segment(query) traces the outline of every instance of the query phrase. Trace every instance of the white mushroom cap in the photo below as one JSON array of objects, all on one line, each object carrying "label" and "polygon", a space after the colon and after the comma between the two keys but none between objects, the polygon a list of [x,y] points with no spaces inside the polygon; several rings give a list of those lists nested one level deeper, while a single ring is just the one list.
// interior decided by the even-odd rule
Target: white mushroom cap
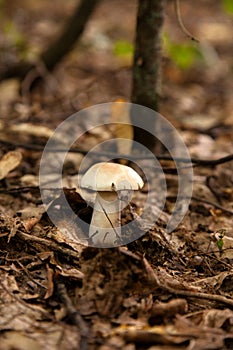
[{"label": "white mushroom cap", "polygon": [[132,190],[138,190],[142,188],[144,184],[143,181],[136,171],[129,167],[121,164],[101,162],[94,165],[85,173],[81,181],[81,187],[84,188],[96,191],[109,191]]}]

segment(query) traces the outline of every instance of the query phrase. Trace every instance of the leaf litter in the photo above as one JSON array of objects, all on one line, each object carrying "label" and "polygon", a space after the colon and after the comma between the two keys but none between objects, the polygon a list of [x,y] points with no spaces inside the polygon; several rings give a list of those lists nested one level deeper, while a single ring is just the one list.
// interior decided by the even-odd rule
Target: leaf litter
[{"label": "leaf litter", "polygon": [[[58,84],[53,87],[53,93],[35,93],[31,96],[19,96],[11,89],[1,108],[3,119],[0,125],[0,134],[2,142],[0,162],[0,251],[0,350],[15,349],[76,349],[177,350],[231,349],[233,345],[233,246],[232,217],[230,213],[233,209],[232,185],[233,161],[213,167],[194,167],[194,199],[186,216],[177,229],[170,236],[163,230],[170,217],[177,188],[177,175],[167,173],[168,195],[164,212],[147,234],[127,246],[113,249],[101,249],[86,247],[83,243],[87,238],[86,232],[82,232],[82,241],[73,238],[80,234],[66,217],[62,217],[59,230],[51,223],[42,205],[38,185],[38,174],[40,155],[35,146],[43,147],[55,126],[77,109],[96,103],[113,100],[120,95],[128,101],[130,94],[130,73],[116,57],[112,60],[114,67],[109,67],[111,60],[108,52],[102,52],[102,65],[95,66],[92,56],[100,57],[98,50],[88,46],[81,50],[77,48],[54,73],[57,80],[62,81],[70,93],[62,92]],[[210,44],[218,55],[213,75],[213,65],[202,67],[198,64],[191,69],[183,72],[170,60],[163,64],[164,84],[161,111],[179,129],[193,157],[217,159],[232,152],[232,100],[230,96],[232,75],[226,67],[230,61],[230,43],[212,35],[215,23],[200,22],[192,25],[195,32],[211,39]],[[81,154],[79,159],[70,157],[65,166],[65,194],[68,202],[78,216],[90,223],[91,211],[76,190],[77,171],[82,159]],[[110,20],[103,21],[102,14],[113,9],[106,1],[96,13],[96,29],[110,33],[114,28]],[[88,149],[97,141],[108,138],[112,130],[100,129],[84,137],[83,142]],[[195,11],[197,18],[208,18],[209,11],[219,19],[218,4],[208,7],[203,1]],[[131,26],[136,6],[128,4],[124,10],[130,20],[125,22],[124,30],[127,37],[133,36]],[[50,208],[56,211],[61,203],[59,197],[51,199]],[[133,219],[129,207],[122,217],[123,224]],[[142,193],[133,205],[136,211],[140,212],[140,204],[146,194]],[[232,33],[229,22],[224,24],[224,31]],[[73,71],[78,63],[80,72],[75,79]],[[170,161],[161,163],[168,168],[174,166]],[[171,27],[172,11],[168,8],[170,16],[167,25]],[[195,10],[187,5],[183,8],[188,13]],[[29,149],[24,148],[23,144],[32,145]],[[56,8],[58,16],[62,9]],[[114,4],[118,12],[120,5]],[[46,7],[39,9],[44,13]]]}]

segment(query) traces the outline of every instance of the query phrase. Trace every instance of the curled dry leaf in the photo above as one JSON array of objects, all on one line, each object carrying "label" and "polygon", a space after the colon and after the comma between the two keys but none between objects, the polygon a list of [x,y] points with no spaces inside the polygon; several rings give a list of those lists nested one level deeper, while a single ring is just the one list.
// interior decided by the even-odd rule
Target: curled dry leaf
[{"label": "curled dry leaf", "polygon": [[32,229],[39,221],[37,218],[30,218],[26,220],[23,223],[24,227],[27,232],[30,232]]},{"label": "curled dry leaf", "polygon": [[131,124],[130,113],[130,109],[129,105],[125,103],[124,99],[119,99],[113,104],[111,116],[111,122],[115,124],[115,127],[114,132],[117,139],[117,148],[119,153],[122,154],[130,154],[131,152],[132,145],[133,139],[133,128]]},{"label": "curled dry leaf", "polygon": [[22,176],[20,180],[21,180],[21,183],[25,186],[39,186],[39,177],[35,175],[30,174],[26,174]]},{"label": "curled dry leaf", "polygon": [[53,295],[54,289],[54,285],[53,281],[54,277],[54,273],[53,269],[49,267],[49,264],[46,264],[47,272],[47,289],[46,293],[44,297],[44,299],[48,299],[49,298]]},{"label": "curled dry leaf", "polygon": [[10,151],[4,155],[0,161],[0,180],[4,179],[9,173],[17,167],[18,167],[22,160],[22,155],[20,152],[16,151]]},{"label": "curled dry leaf", "polygon": [[60,275],[64,277],[68,277],[70,278],[79,280],[84,278],[84,273],[83,273],[79,270],[76,268],[68,268],[64,266],[63,267],[59,272],[59,276]]}]

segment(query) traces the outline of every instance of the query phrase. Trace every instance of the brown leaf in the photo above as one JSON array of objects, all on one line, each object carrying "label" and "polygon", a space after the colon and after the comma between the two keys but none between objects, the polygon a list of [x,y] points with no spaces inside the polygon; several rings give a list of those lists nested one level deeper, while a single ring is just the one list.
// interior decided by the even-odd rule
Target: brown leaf
[{"label": "brown leaf", "polygon": [[9,129],[15,133],[20,133],[29,135],[37,137],[41,137],[50,138],[53,134],[53,130],[52,130],[45,126],[36,124],[38,125],[27,123],[19,123],[21,124],[14,125]]},{"label": "brown leaf", "polygon": [[27,232],[30,232],[31,230],[39,221],[37,218],[30,218],[26,220],[23,223],[24,227]]},{"label": "brown leaf", "polygon": [[117,148],[119,153],[122,154],[130,154],[132,146],[133,138],[133,128],[131,124],[130,115],[130,105],[126,104],[124,100],[120,99],[113,104],[111,118],[111,122],[115,124],[115,128],[114,132],[117,139]]},{"label": "brown leaf", "polygon": [[79,280],[82,279],[83,279],[84,275],[81,271],[76,268],[66,268],[64,265],[61,270],[60,272],[59,270],[59,275],[66,277],[67,277]]},{"label": "brown leaf", "polygon": [[53,269],[50,268],[48,264],[46,264],[47,270],[47,281],[48,279],[47,285],[47,289],[46,293],[44,297],[44,299],[47,299],[53,295],[54,290],[54,286],[53,279],[54,273]]},{"label": "brown leaf", "polygon": [[18,167],[22,160],[22,155],[20,152],[16,151],[10,151],[4,155],[0,161],[0,180],[4,179],[9,173],[17,167]]}]

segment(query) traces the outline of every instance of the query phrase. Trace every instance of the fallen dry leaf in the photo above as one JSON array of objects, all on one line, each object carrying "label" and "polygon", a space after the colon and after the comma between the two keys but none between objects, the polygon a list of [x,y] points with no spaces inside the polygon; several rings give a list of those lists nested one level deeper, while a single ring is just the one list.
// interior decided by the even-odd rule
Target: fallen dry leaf
[{"label": "fallen dry leaf", "polygon": [[49,138],[52,136],[53,132],[54,131],[45,126],[31,124],[29,123],[23,123],[14,125],[9,129],[12,129],[10,130],[16,133],[20,133],[38,137],[42,137]]},{"label": "fallen dry leaf", "polygon": [[33,227],[37,224],[39,220],[36,218],[30,218],[26,220],[23,223],[24,227],[27,232],[30,232]]},{"label": "fallen dry leaf", "polygon": [[0,161],[0,180],[1,180],[7,177],[8,174],[17,167],[18,167],[22,160],[22,155],[20,152],[16,151],[10,151],[4,155]]},{"label": "fallen dry leaf", "polygon": [[66,268],[64,265],[63,268],[59,271],[59,275],[66,277],[67,277],[79,280],[82,279],[83,279],[84,275],[81,271],[76,268]]},{"label": "fallen dry leaf", "polygon": [[44,297],[44,299],[48,299],[49,298],[53,295],[54,289],[53,276],[54,278],[54,272],[52,268],[50,268],[48,264],[46,264],[47,272],[47,289],[46,293]]},{"label": "fallen dry leaf", "polygon": [[114,134],[117,139],[117,148],[119,153],[122,154],[130,154],[132,146],[133,138],[133,128],[131,124],[130,115],[130,106],[124,102],[127,102],[119,98],[114,105],[113,103],[111,118],[111,122],[115,124]]}]

